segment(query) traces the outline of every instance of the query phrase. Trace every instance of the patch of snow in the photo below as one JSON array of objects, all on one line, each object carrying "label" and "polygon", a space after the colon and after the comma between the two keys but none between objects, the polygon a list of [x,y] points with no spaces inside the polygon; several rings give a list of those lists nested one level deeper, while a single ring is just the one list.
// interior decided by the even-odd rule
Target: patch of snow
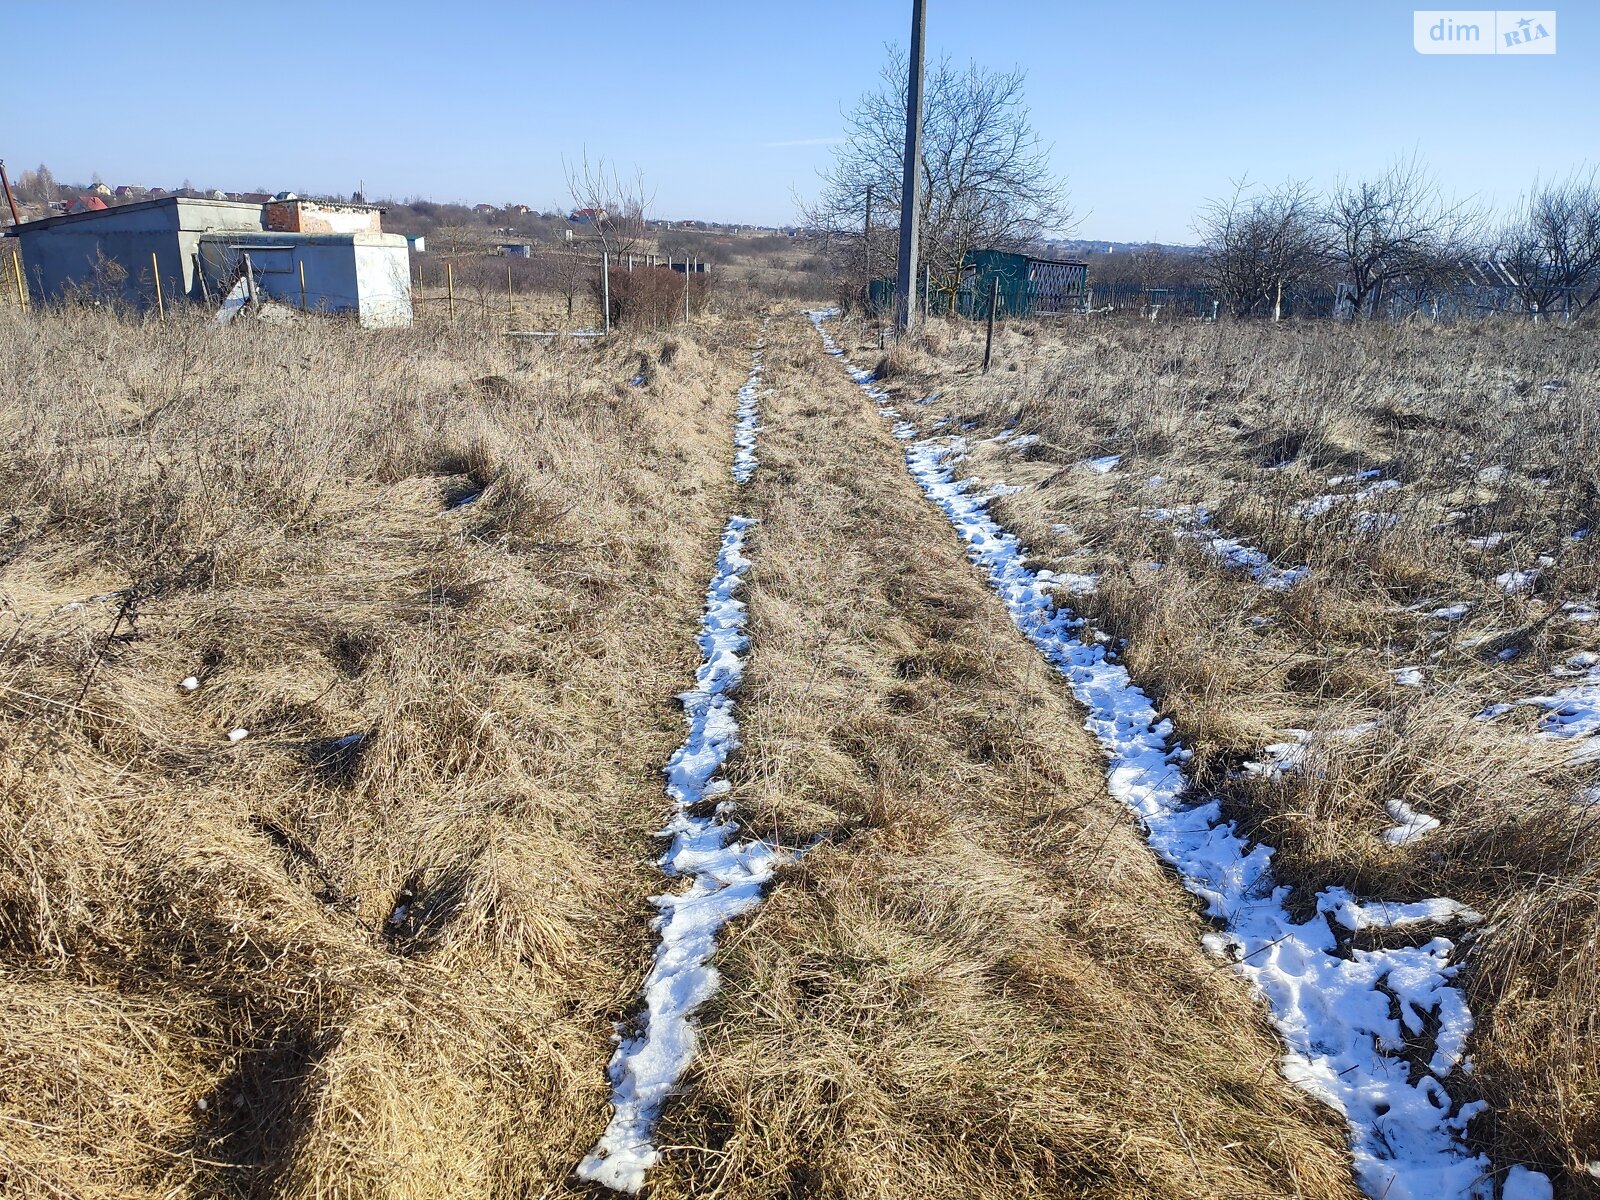
[{"label": "patch of snow", "polygon": [[1397,824],[1381,833],[1382,840],[1391,845],[1401,845],[1420,837],[1440,827],[1440,822],[1437,818],[1418,812],[1402,800],[1392,799],[1385,802],[1385,806],[1390,816]]},{"label": "patch of snow", "polygon": [[1500,483],[1506,478],[1508,468],[1504,465],[1496,465],[1483,468],[1476,472],[1476,481],[1481,484],[1491,485]]},{"label": "patch of snow", "polygon": [[1073,595],[1093,594],[1098,588],[1098,575],[1093,573],[1058,572],[1042,568],[1035,574],[1041,585]]},{"label": "patch of snow", "polygon": [[1087,468],[1095,473],[1103,475],[1109,473],[1117,468],[1123,455],[1119,453],[1086,460],[1084,464]]},{"label": "patch of snow", "polygon": [[1288,568],[1277,568],[1264,552],[1237,539],[1214,536],[1206,536],[1206,549],[1227,568],[1245,569],[1264,587],[1273,590],[1287,590],[1309,577],[1309,567],[1304,565]]},{"label": "patch of snow", "polygon": [[1399,519],[1397,514],[1364,512],[1356,515],[1356,526],[1361,532],[1368,533],[1391,529],[1397,525]]},{"label": "patch of snow", "polygon": [[[1574,742],[1574,761],[1588,761],[1596,752],[1594,740],[1600,733],[1600,665],[1590,665],[1580,677],[1582,681],[1572,686],[1554,689],[1547,694],[1525,697],[1512,702],[1492,704],[1474,718],[1481,721],[1493,720],[1520,707],[1536,707],[1544,710],[1533,735],[1540,740]],[[1587,660],[1593,656],[1586,652],[1572,657]]]},{"label": "patch of snow", "polygon": [[1497,531],[1480,537],[1471,537],[1464,540],[1469,547],[1479,549],[1493,549],[1514,535],[1510,533]]},{"label": "patch of snow", "polygon": [[1034,434],[1024,434],[1013,437],[1009,443],[1009,448],[1013,450],[1023,449],[1039,443],[1041,439],[1040,435]]},{"label": "patch of snow", "polygon": [[1473,606],[1473,602],[1460,602],[1435,609],[1427,614],[1431,617],[1444,620],[1455,621],[1463,619]]},{"label": "patch of snow", "polygon": [[1393,670],[1394,681],[1397,686],[1412,688],[1421,688],[1424,683],[1424,668],[1420,666],[1409,666]]},{"label": "patch of snow", "polygon": [[901,421],[894,426],[892,432],[894,437],[901,440],[912,440],[919,434],[917,428],[909,422]]},{"label": "patch of snow", "polygon": [[1593,622],[1600,619],[1600,610],[1590,601],[1570,601],[1563,604],[1562,612],[1568,619],[1579,622]]},{"label": "patch of snow", "polygon": [[248,735],[248,730],[242,727],[237,727],[230,731],[228,735],[228,740],[235,743],[244,740]]},{"label": "patch of snow", "polygon": [[1383,472],[1378,467],[1359,471],[1353,474],[1330,477],[1327,482],[1331,486],[1339,486],[1357,482],[1362,482],[1369,479],[1377,478]]},{"label": "patch of snow", "polygon": [[676,810],[662,834],[673,838],[660,863],[668,874],[689,879],[688,890],[651,898],[661,912],[652,923],[661,940],[644,986],[645,1010],[641,1033],[620,1043],[610,1063],[614,1114],[597,1144],[575,1169],[579,1178],[633,1194],[643,1186],[647,1169],[659,1160],[652,1133],[662,1106],[696,1054],[697,1039],[691,1016],[718,988],[721,978],[711,963],[723,925],[756,907],[782,855],[760,840],[735,841],[739,828],[721,807],[707,816],[691,811],[700,801],[727,794],[729,783],[716,778],[739,741],[732,694],[742,680],[747,645],[745,605],[734,597],[752,563],[743,553],[745,533],[755,522],[737,515],[728,523],[707,597],[699,643],[704,656],[692,690],[681,694],[689,734],[666,764],[667,790]]},{"label": "patch of snow", "polygon": [[184,690],[191,691],[198,689],[201,683],[196,676],[189,676],[182,680],[180,685]]},{"label": "patch of snow", "polygon": [[[1544,1173],[1528,1169],[1520,1165],[1513,1165],[1507,1173],[1502,1185],[1501,1200],[1554,1200],[1554,1190],[1552,1182]],[[1591,1172],[1599,1177],[1600,1172]]]},{"label": "patch of snow", "polygon": [[1530,590],[1540,574],[1539,569],[1525,569],[1508,571],[1495,576],[1495,582],[1505,593],[1510,594]]},{"label": "patch of snow", "polygon": [[1146,487],[1150,489],[1157,489],[1165,485],[1166,479],[1161,475],[1157,474],[1150,477],[1146,482]]}]

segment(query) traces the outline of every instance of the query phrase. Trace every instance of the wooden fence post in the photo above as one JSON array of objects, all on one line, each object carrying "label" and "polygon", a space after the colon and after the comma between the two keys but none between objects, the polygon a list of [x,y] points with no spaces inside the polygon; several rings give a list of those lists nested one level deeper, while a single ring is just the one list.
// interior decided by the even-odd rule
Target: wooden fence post
[{"label": "wooden fence post", "polygon": [[455,316],[455,306],[453,284],[453,262],[446,262],[446,268],[449,323],[453,327]]},{"label": "wooden fence post", "polygon": [[298,272],[300,296],[300,307],[302,312],[306,312],[308,308],[307,299],[307,292],[305,278],[304,260],[298,260]]},{"label": "wooden fence post", "polygon": [[993,334],[998,298],[998,290],[999,278],[997,274],[991,280],[991,289],[989,301],[985,347],[982,369],[982,373],[986,374],[990,366]]},{"label": "wooden fence post", "polygon": [[12,255],[12,262],[18,298],[19,308],[25,311],[29,306],[24,284],[22,271],[20,265],[20,259],[18,251],[13,248]]},{"label": "wooden fence post", "polygon": [[155,251],[151,252],[152,272],[158,308],[158,315],[160,320],[165,321],[164,301],[159,274],[157,255]]},{"label": "wooden fence post", "polygon": [[608,336],[611,332],[612,322],[609,295],[609,251],[602,250],[602,294],[604,313],[604,331]]},{"label": "wooden fence post", "polygon": [[508,259],[507,264],[508,298],[508,325],[514,325],[515,321],[513,280],[512,271],[512,265]]}]

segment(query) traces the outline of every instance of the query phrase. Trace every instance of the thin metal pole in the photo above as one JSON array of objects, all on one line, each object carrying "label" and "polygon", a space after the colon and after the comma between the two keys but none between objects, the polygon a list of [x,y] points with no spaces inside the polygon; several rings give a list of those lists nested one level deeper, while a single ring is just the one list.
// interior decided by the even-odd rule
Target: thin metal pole
[{"label": "thin metal pole", "polygon": [[446,262],[447,289],[449,320],[453,328],[455,313],[455,308],[453,284],[453,262]]},{"label": "thin metal pole", "polygon": [[165,321],[164,302],[159,273],[158,261],[156,252],[151,252],[152,272],[158,308],[158,314],[161,320]]},{"label": "thin metal pole", "polygon": [[923,303],[922,308],[924,321],[927,321],[931,313],[931,266],[924,264],[924,273]]},{"label": "thin metal pole", "polygon": [[865,217],[863,231],[864,236],[863,259],[867,304],[870,315],[871,305],[871,246],[870,242],[872,222],[873,194],[873,185],[868,185],[866,192]]},{"label": "thin metal pole", "polygon": [[602,285],[604,316],[604,332],[609,335],[612,328],[612,320],[610,304],[609,281],[609,252],[602,250]]},{"label": "thin metal pole", "polygon": [[512,265],[508,259],[507,266],[508,296],[508,322],[513,324],[515,319],[514,312],[514,293],[513,288]]},{"label": "thin metal pole", "polygon": [[244,254],[247,291],[247,299],[252,308],[257,304],[257,294],[252,262],[249,254]]},{"label": "thin metal pole", "polygon": [[689,292],[691,281],[691,276],[689,270],[689,264],[686,259],[684,277],[685,281],[684,290],[684,321],[688,322],[690,314],[690,305]]},{"label": "thin metal pole", "polygon": [[308,306],[307,301],[307,291],[306,287],[304,261],[300,260],[298,263],[298,270],[300,297],[300,307],[302,312],[307,311]]},{"label": "thin metal pole", "polygon": [[28,307],[28,301],[24,287],[22,270],[20,264],[20,258],[17,250],[13,249],[12,254],[12,262],[17,292],[19,307],[25,311]]},{"label": "thin metal pole", "polygon": [[901,335],[908,332],[914,320],[915,308],[911,295],[917,271],[920,205],[919,196],[922,131],[924,45],[925,39],[925,0],[913,0],[911,41],[908,67],[906,133],[902,179],[900,237],[896,307],[896,326]]},{"label": "thin metal pole", "polygon": [[994,327],[998,298],[999,276],[992,277],[988,312],[987,327],[982,372],[987,374],[990,364]]}]

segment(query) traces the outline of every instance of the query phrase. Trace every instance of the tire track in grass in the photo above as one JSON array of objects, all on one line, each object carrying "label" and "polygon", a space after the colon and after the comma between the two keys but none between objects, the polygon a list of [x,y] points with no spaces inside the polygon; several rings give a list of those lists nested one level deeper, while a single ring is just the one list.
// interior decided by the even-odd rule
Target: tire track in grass
[{"label": "tire track in grass", "polygon": [[[651,897],[660,913],[651,923],[661,938],[643,989],[644,1009],[638,1036],[622,1039],[610,1063],[613,1115],[601,1138],[576,1168],[578,1178],[633,1194],[644,1185],[646,1171],[660,1159],[652,1135],[663,1105],[694,1058],[697,1040],[692,1015],[719,988],[720,976],[711,963],[722,926],[759,906],[766,885],[787,854],[757,839],[738,840],[727,781],[717,777],[740,741],[733,696],[743,677],[748,645],[745,604],[736,596],[753,561],[744,553],[755,518],[734,514],[725,527],[697,638],[703,656],[693,689],[680,694],[689,733],[664,767],[673,814],[661,834],[672,839],[660,862],[667,876],[688,878],[686,890]],[[756,469],[757,404],[763,343],[757,341],[750,378],[740,390],[735,429],[734,480],[744,485]]]},{"label": "tire track in grass", "polygon": [[[1207,948],[1227,959],[1263,996],[1286,1047],[1282,1065],[1286,1078],[1339,1111],[1348,1120],[1355,1176],[1365,1192],[1382,1200],[1532,1200],[1552,1194],[1545,1175],[1515,1165],[1498,1181],[1490,1160],[1466,1147],[1465,1127],[1487,1104],[1454,1102],[1442,1082],[1459,1068],[1474,1021],[1455,977],[1454,942],[1437,935],[1418,945],[1363,950],[1351,943],[1354,933],[1475,924],[1481,917],[1448,898],[1405,903],[1360,900],[1341,887],[1317,893],[1315,915],[1297,922],[1287,909],[1290,889],[1273,880],[1271,846],[1246,841],[1222,815],[1220,801],[1191,795],[1183,768],[1189,755],[1148,697],[1090,635],[1088,623],[1054,602],[1051,585],[1028,567],[1022,543],[987,514],[988,497],[968,495],[966,482],[954,479],[947,445],[931,438],[908,445],[905,463],[925,494],[951,521],[1021,631],[1066,678],[1108,760],[1107,788],[1141,818],[1151,847],[1202,903],[1219,930],[1204,937]],[[808,313],[828,353],[837,357],[882,413],[891,399],[850,363],[823,325],[832,310]]]}]

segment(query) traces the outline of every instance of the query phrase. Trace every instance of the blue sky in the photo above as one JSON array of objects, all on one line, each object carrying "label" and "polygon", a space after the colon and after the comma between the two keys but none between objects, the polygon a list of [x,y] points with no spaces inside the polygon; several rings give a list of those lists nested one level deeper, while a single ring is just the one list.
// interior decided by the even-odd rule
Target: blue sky
[{"label": "blue sky", "polygon": [[[62,177],[145,183],[348,192],[364,181],[368,195],[556,205],[565,202],[561,160],[589,153],[644,172],[661,216],[779,223],[793,218],[795,193],[809,194],[842,124],[840,111],[873,82],[887,41],[907,41],[910,1],[837,3],[544,2],[262,4],[15,0],[1,5],[10,46],[0,108],[0,151],[13,173],[45,161]],[[1412,49],[1412,4],[1238,0],[1232,3],[929,0],[929,52],[1027,72],[1034,119],[1069,182],[1084,237],[1186,241],[1194,210],[1240,175],[1270,181],[1292,176],[1323,183],[1419,152],[1450,191],[1510,204],[1532,179],[1600,158],[1600,120],[1592,93],[1600,73],[1600,0],[1560,5],[1556,56],[1420,56]]]}]

